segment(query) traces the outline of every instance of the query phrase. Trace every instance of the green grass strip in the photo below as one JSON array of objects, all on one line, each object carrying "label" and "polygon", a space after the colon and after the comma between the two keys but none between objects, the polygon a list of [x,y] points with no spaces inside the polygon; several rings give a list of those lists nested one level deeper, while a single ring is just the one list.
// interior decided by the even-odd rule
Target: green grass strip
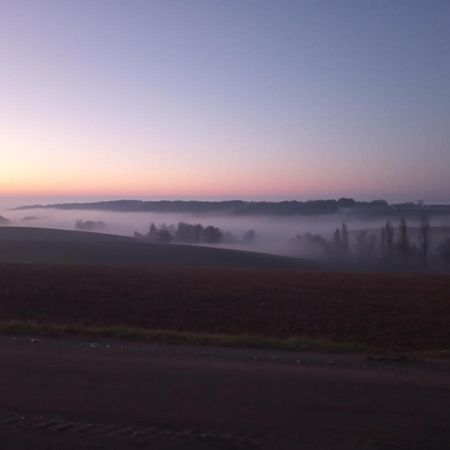
[{"label": "green grass strip", "polygon": [[380,348],[372,347],[366,344],[353,342],[336,342],[323,338],[301,337],[280,338],[246,334],[236,335],[202,333],[167,330],[157,330],[126,326],[91,326],[80,324],[67,324],[39,323],[32,321],[0,321],[0,334],[28,334],[54,336],[77,336],[98,337],[122,339],[133,339],[159,342],[169,344],[184,344],[266,349],[290,351],[306,351],[339,353],[392,354],[403,355],[407,358],[420,359],[425,357],[446,359],[450,358],[450,349],[437,349],[426,351],[414,351],[397,353]]},{"label": "green grass strip", "polygon": [[295,351],[347,352],[367,352],[371,349],[366,345],[358,343],[344,342],[335,342],[321,338],[300,337],[282,338],[269,337],[256,335],[235,335],[200,333],[169,330],[157,330],[125,326],[90,326],[79,324],[65,324],[39,323],[31,321],[17,321],[0,321],[0,333],[7,334],[69,335],[76,336],[107,337],[122,339],[138,339],[173,344],[185,344],[256,348]]}]

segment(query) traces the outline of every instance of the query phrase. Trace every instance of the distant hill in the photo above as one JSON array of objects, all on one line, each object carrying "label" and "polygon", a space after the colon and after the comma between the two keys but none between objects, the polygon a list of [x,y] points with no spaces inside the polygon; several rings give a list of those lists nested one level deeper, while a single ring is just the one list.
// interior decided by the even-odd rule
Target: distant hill
[{"label": "distant hill", "polygon": [[273,202],[260,201],[256,202],[239,200],[223,201],[156,201],[124,200],[106,201],[86,203],[70,203],[43,205],[34,205],[15,208],[19,210],[42,208],[52,208],[70,210],[101,210],[127,212],[148,212],[171,213],[221,213],[241,215],[293,215],[298,214],[311,215],[332,213],[344,208],[385,208],[389,206],[385,200],[378,200],[370,202],[358,202],[352,199],[342,198],[338,200],[287,201]]},{"label": "distant hill", "polygon": [[67,203],[23,206],[15,209],[20,210],[43,208],[52,208],[64,210],[91,210],[125,212],[187,213],[192,214],[206,213],[240,215],[266,215],[281,216],[304,215],[317,215],[330,214],[345,210],[365,217],[394,216],[403,215],[407,217],[425,213],[430,216],[435,215],[450,214],[450,205],[425,205],[418,203],[389,204],[384,200],[377,200],[365,202],[347,198],[342,198],[337,200],[331,199],[303,201],[282,201],[278,202],[233,200],[227,201],[164,201],[120,200],[83,203]]},{"label": "distant hill", "polygon": [[147,243],[133,238],[99,233],[22,227],[5,227],[0,229],[0,262],[26,263],[123,265],[161,265],[199,267],[271,268],[276,269],[295,269],[312,270],[320,267],[315,262],[301,259],[254,252],[188,245],[164,244]]}]

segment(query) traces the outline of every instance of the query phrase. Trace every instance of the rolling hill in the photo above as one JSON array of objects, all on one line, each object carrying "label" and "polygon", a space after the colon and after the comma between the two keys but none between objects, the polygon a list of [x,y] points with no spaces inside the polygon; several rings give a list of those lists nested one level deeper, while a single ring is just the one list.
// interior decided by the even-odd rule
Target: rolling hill
[{"label": "rolling hill", "polygon": [[99,233],[50,229],[21,227],[1,227],[0,232],[0,262],[23,263],[132,265],[168,265],[198,267],[272,268],[277,269],[295,269],[312,270],[319,266],[312,261],[275,255],[245,251],[188,245],[170,244],[156,244],[144,242],[133,238]]}]

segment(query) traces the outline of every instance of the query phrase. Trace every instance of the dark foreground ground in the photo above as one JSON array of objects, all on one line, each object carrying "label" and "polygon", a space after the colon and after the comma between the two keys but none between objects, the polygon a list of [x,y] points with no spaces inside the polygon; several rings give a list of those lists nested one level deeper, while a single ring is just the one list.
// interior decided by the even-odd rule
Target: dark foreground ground
[{"label": "dark foreground ground", "polygon": [[163,267],[144,268],[134,267],[27,265],[0,264],[0,323],[15,320],[36,322],[40,324],[69,324],[89,326],[123,326],[181,332],[259,335],[284,339],[301,336],[327,339],[333,342],[352,342],[385,351],[402,351],[406,352],[446,350],[450,349],[450,275],[408,275],[329,273],[309,273],[285,270],[214,269]]},{"label": "dark foreground ground", "polygon": [[230,449],[315,449],[376,450],[447,449],[450,438],[450,361],[399,362],[354,355],[337,355],[223,349],[210,347],[168,346],[108,340],[93,343],[85,339],[56,339],[0,336],[0,394],[2,411],[0,415],[0,441],[2,449],[11,450],[26,448],[53,450],[78,449],[134,449],[141,448],[157,450]]}]

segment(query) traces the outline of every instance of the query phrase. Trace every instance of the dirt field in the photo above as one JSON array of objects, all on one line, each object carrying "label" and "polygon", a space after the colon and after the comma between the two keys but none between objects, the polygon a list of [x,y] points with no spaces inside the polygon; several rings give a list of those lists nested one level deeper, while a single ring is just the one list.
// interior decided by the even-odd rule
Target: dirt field
[{"label": "dirt field", "polygon": [[154,329],[233,334],[249,334],[278,337],[307,336],[360,343],[386,350],[433,350],[450,348],[450,276],[308,273],[296,271],[232,269],[152,268],[25,265],[5,265],[0,265],[0,321],[28,320],[44,323],[98,325],[124,325]]}]

